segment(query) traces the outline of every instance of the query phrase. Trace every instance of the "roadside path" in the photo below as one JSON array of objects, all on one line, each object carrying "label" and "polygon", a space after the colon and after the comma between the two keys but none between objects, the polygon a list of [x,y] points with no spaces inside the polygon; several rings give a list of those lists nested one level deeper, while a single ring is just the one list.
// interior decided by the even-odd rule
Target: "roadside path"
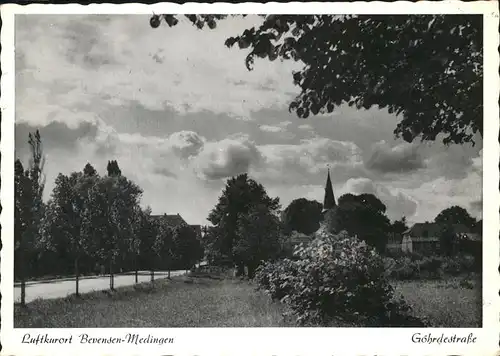
[{"label": "roadside path", "polygon": [[[26,283],[26,303],[30,302],[38,298],[47,299],[62,298],[75,293],[75,278],[65,278],[65,279],[37,281],[31,281]],[[109,289],[109,275],[94,277],[84,277],[79,279],[79,289],[80,293],[86,293],[96,291]],[[114,284],[115,288],[135,284],[135,276],[133,272],[128,274],[118,274],[114,276]],[[145,282],[150,281],[150,276],[149,271],[139,271],[138,282]],[[21,288],[17,282],[14,288],[14,298],[15,302],[20,302]],[[154,278],[159,279],[165,278],[169,275],[167,271],[155,271]],[[170,271],[171,277],[185,274],[186,270]]]}]

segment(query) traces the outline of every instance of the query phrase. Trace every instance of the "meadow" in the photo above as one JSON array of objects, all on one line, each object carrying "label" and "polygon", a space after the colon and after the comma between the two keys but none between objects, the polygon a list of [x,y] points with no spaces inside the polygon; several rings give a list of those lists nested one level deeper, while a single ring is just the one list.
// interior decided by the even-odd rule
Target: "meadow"
[{"label": "meadow", "polygon": [[[235,278],[215,276],[191,276],[158,280],[153,283],[142,283],[134,286],[119,288],[112,292],[108,291],[96,292],[54,300],[36,300],[28,304],[26,309],[16,305],[14,323],[16,328],[78,328],[111,327],[291,327],[296,326],[284,304],[274,302],[264,293],[256,290],[255,285],[245,280]],[[393,282],[396,292],[404,296],[413,308],[415,315],[427,319],[433,327],[480,327],[481,315],[481,298],[477,288],[470,289],[463,286],[458,278],[448,280]]]},{"label": "meadow", "polygon": [[431,280],[395,281],[392,283],[397,294],[402,295],[412,307],[414,316],[424,318],[429,322],[432,327],[453,327],[457,328],[464,327],[481,327],[482,313],[482,291],[481,284],[478,277],[473,278],[461,277],[450,277],[445,279]]}]

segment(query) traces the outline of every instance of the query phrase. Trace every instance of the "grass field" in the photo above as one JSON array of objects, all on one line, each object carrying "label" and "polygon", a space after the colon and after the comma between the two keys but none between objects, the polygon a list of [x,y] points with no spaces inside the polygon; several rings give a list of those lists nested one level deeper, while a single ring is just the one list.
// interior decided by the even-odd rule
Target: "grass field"
[{"label": "grass field", "polygon": [[270,301],[266,294],[255,292],[255,287],[247,282],[234,279],[221,280],[205,278],[190,278],[178,277],[171,280],[157,280],[153,289],[150,284],[142,284],[135,288],[131,287],[119,288],[114,294],[96,292],[84,295],[80,298],[72,297],[55,300],[37,300],[29,304],[27,309],[15,306],[14,327],[33,327],[72,328],[95,327],[277,327],[294,326],[283,318],[284,306]]},{"label": "grass field", "polygon": [[[281,327],[296,326],[289,317],[282,317],[286,310],[283,304],[272,302],[267,295],[255,291],[255,287],[247,282],[236,279],[222,279],[176,277],[171,280],[157,280],[153,287],[149,284],[141,284],[134,287],[119,288],[114,292],[96,292],[84,295],[79,298],[72,296],[63,299],[51,300],[38,300],[28,304],[27,308],[15,307],[14,323],[16,328],[25,327],[42,328],[47,327],[60,328],[107,327]],[[433,326],[452,327],[480,327],[481,313],[481,299],[477,288],[471,289],[462,288],[457,279],[449,281],[426,281],[394,282],[396,292],[402,294],[412,306],[417,317],[425,317]]]},{"label": "grass field", "polygon": [[414,281],[405,282],[399,281],[393,283],[397,294],[403,295],[407,302],[412,306],[414,315],[420,317],[424,317],[430,322],[433,327],[481,327],[482,313],[482,298],[481,293],[482,289],[478,280],[471,280],[472,284],[470,289],[461,286],[460,281],[464,279],[456,277],[445,280],[436,280]]}]

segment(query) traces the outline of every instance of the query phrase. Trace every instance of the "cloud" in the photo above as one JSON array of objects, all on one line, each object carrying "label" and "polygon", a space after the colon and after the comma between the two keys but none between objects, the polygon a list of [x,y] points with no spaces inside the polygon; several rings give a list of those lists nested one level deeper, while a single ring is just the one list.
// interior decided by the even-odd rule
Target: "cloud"
[{"label": "cloud", "polygon": [[[306,139],[295,145],[293,144],[259,145],[258,147],[264,158],[265,164],[263,169],[256,173],[258,177],[274,183],[287,184],[318,184],[324,181],[326,172],[327,164],[335,169],[339,167],[339,175],[342,170],[348,171],[358,169],[362,161],[361,153],[356,145],[351,142],[339,141],[319,137],[312,139]],[[335,176],[336,179],[340,177]]]},{"label": "cloud", "polygon": [[481,194],[482,154],[480,147],[451,146],[447,149],[437,144],[416,148],[392,139],[396,117],[385,110],[360,110],[343,105],[332,114],[315,116],[301,121],[286,108],[299,89],[292,82],[292,71],[302,65],[292,61],[256,60],[255,69],[249,72],[244,65],[246,51],[225,48],[225,39],[257,24],[260,20],[253,16],[229,19],[212,31],[201,31],[184,22],[173,28],[163,26],[155,31],[149,27],[149,15],[78,16],[72,15],[16,16],[16,155],[26,156],[29,151],[26,140],[30,128],[40,127],[47,155],[47,195],[56,175],[82,169],[88,161],[103,174],[108,160],[117,159],[123,172],[144,189],[143,203],[158,213],[179,213],[190,222],[203,222],[216,201],[225,178],[239,173],[248,172],[266,187],[271,194],[286,202],[303,196],[322,201],[327,165],[330,165],[336,197],[344,190],[347,181],[352,189],[371,189],[384,198],[391,216],[412,212],[412,201],[419,205],[411,220],[424,221],[433,218],[441,210],[452,204],[468,206],[478,214]]},{"label": "cloud", "polygon": [[385,185],[379,184],[367,178],[356,178],[354,179],[349,179],[345,184],[342,190],[346,193],[361,194],[365,193],[374,195],[380,199],[385,204],[387,209],[386,214],[392,220],[397,220],[404,216],[410,219],[417,212],[418,203],[411,197],[405,193],[396,189],[390,189]]},{"label": "cloud", "polygon": [[198,154],[202,148],[204,144],[204,139],[199,136],[196,132],[190,131],[181,131],[172,134],[169,138],[170,145],[179,156],[183,158],[189,158]]},{"label": "cloud", "polygon": [[289,120],[285,121],[283,121],[279,123],[279,126],[282,127],[287,127],[293,124],[293,122]]},{"label": "cloud", "polygon": [[444,147],[442,151],[430,155],[425,164],[434,177],[443,176],[449,179],[460,179],[466,177],[470,169],[473,169],[482,171],[482,149],[477,154],[478,156],[474,158],[475,152],[464,145],[453,145],[446,147]]},{"label": "cloud", "polygon": [[226,113],[239,118],[249,118],[252,112],[264,107],[285,108],[298,91],[292,81],[292,70],[300,68],[299,64],[292,61],[281,62],[257,61],[252,72],[247,70],[244,63],[246,55],[245,51],[225,48],[224,43],[227,37],[239,34],[245,29],[263,21],[258,16],[223,20],[213,31],[200,31],[183,18],[177,26],[170,28],[163,26],[156,30],[150,28],[148,15],[105,16],[89,15],[85,16],[49,15],[43,16],[21,15],[16,18],[16,51],[23,57],[26,66],[20,74],[27,81],[34,79],[40,84],[29,93],[27,88],[24,92],[32,98],[44,96],[50,104],[51,90],[44,89],[44,85],[67,86],[58,96],[66,102],[85,102],[95,96],[99,97],[108,96],[110,105],[120,106],[134,99],[151,110],[161,110],[169,105],[181,114],[206,110],[216,113]]},{"label": "cloud", "polygon": [[442,210],[454,205],[473,208],[469,212],[472,216],[479,217],[482,215],[482,207],[478,202],[482,196],[482,173],[469,170],[465,177],[460,179],[448,179],[443,176],[423,183],[416,188],[404,190],[410,195],[419,202],[419,208],[413,219],[416,221],[432,221]]},{"label": "cloud", "polygon": [[411,144],[407,144],[405,143],[392,147],[385,141],[381,141],[374,145],[372,152],[366,162],[366,167],[369,169],[384,173],[400,173],[413,171],[424,167],[424,163],[418,151],[418,146]]},{"label": "cloud", "polygon": [[177,178],[178,176],[177,174],[169,170],[168,168],[164,167],[159,167],[154,169],[154,172],[159,175],[163,176],[167,178]]},{"label": "cloud", "polygon": [[277,132],[282,132],[286,130],[283,127],[267,125],[261,125],[259,126],[260,130],[267,132],[272,132],[276,133]]},{"label": "cloud", "polygon": [[30,152],[29,148],[28,139],[29,133],[33,133],[38,129],[40,132],[44,149],[50,151],[56,149],[63,150],[67,153],[74,151],[78,144],[79,140],[87,139],[94,140],[98,132],[98,128],[95,123],[87,122],[82,122],[77,126],[73,128],[62,122],[50,122],[48,125],[36,126],[21,122],[22,123],[16,123],[15,128],[16,156],[24,160]]},{"label": "cloud", "polygon": [[299,129],[304,130],[310,131],[313,130],[313,126],[312,126],[308,124],[302,124],[298,126]]},{"label": "cloud", "polygon": [[481,217],[482,219],[483,204],[483,200],[481,199],[477,200],[476,200],[469,203],[469,207],[473,215],[477,217]]},{"label": "cloud", "polygon": [[235,175],[248,172],[252,165],[258,164],[261,159],[261,155],[254,143],[250,141],[245,137],[234,137],[215,142],[207,142],[197,157],[195,162],[197,170],[201,173],[201,179],[214,180],[231,177]]}]

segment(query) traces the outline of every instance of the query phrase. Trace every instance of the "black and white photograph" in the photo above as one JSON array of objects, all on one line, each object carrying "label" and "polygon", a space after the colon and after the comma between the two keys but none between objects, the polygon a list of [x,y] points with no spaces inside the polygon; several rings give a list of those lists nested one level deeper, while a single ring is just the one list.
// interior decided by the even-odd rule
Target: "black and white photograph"
[{"label": "black and white photograph", "polygon": [[14,15],[15,83],[13,198],[13,221],[13,328],[288,328],[311,327],[344,328],[483,328],[484,245],[499,237],[483,234],[483,170],[486,147],[482,140],[491,119],[484,111],[484,14],[270,14],[172,13],[152,11],[146,14],[32,13]]}]

